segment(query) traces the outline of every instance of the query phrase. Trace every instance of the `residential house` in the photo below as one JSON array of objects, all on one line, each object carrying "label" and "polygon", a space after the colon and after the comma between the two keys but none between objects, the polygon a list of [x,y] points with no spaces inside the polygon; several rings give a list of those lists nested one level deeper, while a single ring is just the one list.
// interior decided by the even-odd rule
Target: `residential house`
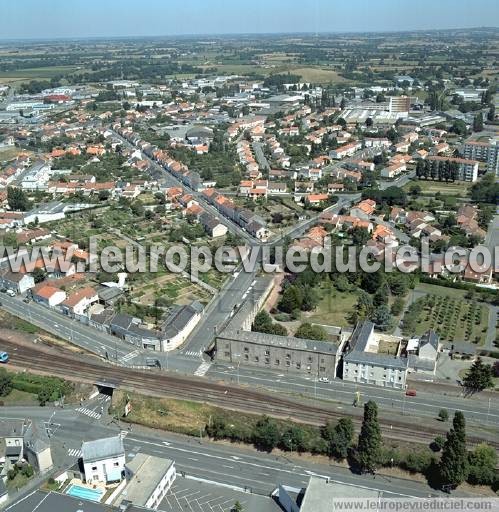
[{"label": "residential house", "polygon": [[89,484],[96,483],[100,483],[107,484],[113,482],[118,482],[123,479],[125,470],[125,452],[122,439],[119,435],[112,437],[105,438],[84,442],[81,449],[85,481]]},{"label": "residential house", "polygon": [[64,313],[71,316],[84,315],[88,307],[99,300],[98,294],[94,288],[88,286],[70,294],[61,304],[61,308]]},{"label": "residential house", "polygon": [[32,292],[32,296],[33,300],[39,303],[50,307],[54,307],[60,304],[66,300],[66,293],[65,291],[50,285],[43,284],[39,287],[36,287]]},{"label": "residential house", "polygon": [[0,272],[0,287],[13,291],[18,294],[22,294],[26,292],[35,286],[34,278],[27,273],[18,272],[14,272],[9,270],[4,270]]}]

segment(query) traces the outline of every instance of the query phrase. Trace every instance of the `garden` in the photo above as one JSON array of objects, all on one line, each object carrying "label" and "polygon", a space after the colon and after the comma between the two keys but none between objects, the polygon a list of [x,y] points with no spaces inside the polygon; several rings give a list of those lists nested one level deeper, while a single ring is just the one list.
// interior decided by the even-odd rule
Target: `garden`
[{"label": "garden", "polygon": [[483,345],[486,338],[488,314],[487,307],[473,300],[467,300],[463,298],[431,294],[428,294],[414,302],[408,309],[404,317],[402,330],[405,335],[421,335],[430,329],[435,330],[440,336],[443,341],[465,341]]}]

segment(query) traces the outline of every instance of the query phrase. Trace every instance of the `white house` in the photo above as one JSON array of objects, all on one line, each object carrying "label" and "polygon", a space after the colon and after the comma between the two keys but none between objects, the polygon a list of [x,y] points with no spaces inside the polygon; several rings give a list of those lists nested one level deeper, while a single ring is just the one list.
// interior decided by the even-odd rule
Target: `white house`
[{"label": "white house", "polygon": [[34,287],[35,285],[34,279],[31,275],[19,272],[13,272],[9,270],[5,270],[0,275],[0,286],[7,289],[21,294]]},{"label": "white house", "polygon": [[86,287],[73,293],[66,298],[61,304],[62,309],[64,313],[68,314],[79,315],[83,315],[88,307],[93,303],[99,301],[98,293],[91,287]]},{"label": "white house", "polygon": [[32,293],[33,300],[40,303],[50,307],[54,307],[59,304],[60,304],[66,300],[66,292],[57,288],[53,286],[48,285],[44,285],[37,290]]},{"label": "white house", "polygon": [[125,468],[125,452],[122,438],[118,436],[117,436],[82,443],[82,455],[85,479],[87,483],[107,483],[119,481],[123,479]]},{"label": "white house", "polygon": [[167,351],[172,350],[180,346],[185,340],[200,320],[203,309],[202,304],[194,300],[190,305],[180,306],[176,307],[165,320],[162,330],[162,350]]}]

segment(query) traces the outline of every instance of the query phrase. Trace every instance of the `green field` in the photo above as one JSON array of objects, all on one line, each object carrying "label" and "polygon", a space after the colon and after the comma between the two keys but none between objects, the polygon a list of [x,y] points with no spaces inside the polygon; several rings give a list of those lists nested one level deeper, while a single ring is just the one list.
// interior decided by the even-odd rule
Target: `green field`
[{"label": "green field", "polygon": [[417,185],[420,187],[423,194],[435,194],[439,191],[442,194],[463,197],[468,195],[471,184],[467,182],[453,182],[448,183],[428,180],[416,180],[410,182],[403,187],[408,192],[412,186]]},{"label": "green field", "polygon": [[348,319],[355,307],[357,300],[357,294],[352,292],[340,292],[333,288],[330,291],[326,290],[321,290],[323,296],[315,310],[307,317],[307,321],[313,323],[343,327],[351,325]]},{"label": "green field", "polygon": [[15,81],[49,79],[61,75],[75,72],[79,68],[76,66],[47,66],[49,67],[29,68],[18,70],[0,72],[0,81]]}]

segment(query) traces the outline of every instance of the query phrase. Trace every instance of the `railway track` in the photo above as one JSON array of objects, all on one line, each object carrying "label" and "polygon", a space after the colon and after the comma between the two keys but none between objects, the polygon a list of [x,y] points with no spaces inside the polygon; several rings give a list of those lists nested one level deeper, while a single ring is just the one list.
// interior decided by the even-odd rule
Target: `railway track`
[{"label": "railway track", "polygon": [[[114,366],[94,358],[78,354],[59,348],[55,349],[39,343],[33,344],[17,343],[7,339],[0,339],[3,349],[10,353],[10,363],[14,366],[34,372],[42,373],[91,384],[107,382],[115,384],[120,389],[137,392],[150,396],[192,400],[232,410],[257,414],[266,414],[270,416],[318,426],[323,425],[328,420],[334,420],[344,416],[345,412],[339,412],[327,404],[319,404],[307,403],[305,399],[299,401],[272,393],[214,382],[200,378],[179,376],[153,370],[145,371]],[[404,421],[400,420],[384,419],[380,414],[380,421],[385,437],[400,441],[415,443],[429,443],[437,436],[445,432],[444,428],[418,424],[413,418],[408,418]],[[483,440],[478,437],[468,436],[471,445]],[[358,429],[361,419],[359,410],[354,422]],[[499,443],[489,442],[499,448]]]}]

